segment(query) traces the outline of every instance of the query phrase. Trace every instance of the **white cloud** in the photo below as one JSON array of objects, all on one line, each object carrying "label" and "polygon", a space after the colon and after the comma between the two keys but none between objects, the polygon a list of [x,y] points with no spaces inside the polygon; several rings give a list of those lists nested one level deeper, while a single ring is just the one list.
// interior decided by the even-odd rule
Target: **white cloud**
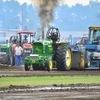
[{"label": "white cloud", "polygon": [[50,26],[55,26],[55,23],[50,23]]},{"label": "white cloud", "polygon": [[0,27],[2,26],[1,24]]},{"label": "white cloud", "polygon": [[40,23],[38,23],[36,24],[40,26]]},{"label": "white cloud", "polygon": [[13,13],[13,10],[10,10],[11,13]]},{"label": "white cloud", "polygon": [[9,1],[11,0],[2,0],[4,2]]},{"label": "white cloud", "polygon": [[75,13],[70,14],[73,16],[74,14]]},{"label": "white cloud", "polygon": [[98,13],[100,13],[100,10],[98,10]]},{"label": "white cloud", "polygon": [[[80,4],[84,6],[90,5],[89,4],[90,1],[99,2],[100,4],[100,0],[59,0],[59,4],[61,5],[65,4],[63,5],[68,5],[70,7],[77,5],[75,4]],[[60,2],[61,1],[63,2]]]},{"label": "white cloud", "polygon": [[82,21],[84,19],[86,19],[86,16],[81,16]]},{"label": "white cloud", "polygon": [[[90,1],[99,2],[100,3],[100,0],[58,0],[59,4],[61,7],[62,5],[68,5],[69,7],[75,6],[76,4],[80,4],[84,6],[86,6],[89,5],[89,3]],[[34,1],[34,4],[33,5],[37,4],[38,2],[40,2],[40,0],[32,0],[32,1],[31,0],[14,0],[19,2],[21,6],[23,3],[27,3],[29,5],[32,4],[32,1]],[[10,0],[1,0],[5,2],[5,1],[10,1]],[[36,3],[37,2],[37,3]]]},{"label": "white cloud", "polygon": [[70,14],[74,17],[78,16],[74,13]]},{"label": "white cloud", "polygon": [[3,8],[3,11],[6,12],[6,10],[7,9]]},{"label": "white cloud", "polygon": [[58,19],[58,14],[59,13],[55,12],[55,19]]},{"label": "white cloud", "polygon": [[61,19],[60,22],[63,22]]},{"label": "white cloud", "polygon": [[81,19],[84,19],[82,15]]},{"label": "white cloud", "polygon": [[75,18],[76,17],[78,16],[74,13],[70,14],[73,16],[73,20],[76,21]]},{"label": "white cloud", "polygon": [[20,3],[21,6],[23,3],[27,3],[29,5],[32,3],[31,0],[14,0],[17,1]]},{"label": "white cloud", "polygon": [[52,26],[55,26],[55,24],[54,22]]},{"label": "white cloud", "polygon": [[29,22],[29,19],[26,19],[27,22]]},{"label": "white cloud", "polygon": [[21,13],[17,12],[17,16],[20,16],[20,14]]}]

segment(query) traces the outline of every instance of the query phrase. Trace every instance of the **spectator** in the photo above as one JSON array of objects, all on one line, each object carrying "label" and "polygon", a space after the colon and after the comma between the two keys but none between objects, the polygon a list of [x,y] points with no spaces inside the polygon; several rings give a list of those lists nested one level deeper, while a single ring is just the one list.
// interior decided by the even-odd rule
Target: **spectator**
[{"label": "spectator", "polygon": [[25,27],[24,26],[23,31],[28,31],[27,26],[26,24]]},{"label": "spectator", "polygon": [[15,66],[18,66],[18,59],[19,61],[19,65],[22,65],[22,59],[21,54],[22,56],[23,51],[22,47],[19,46],[19,43],[17,43],[17,45],[15,49],[14,56],[15,54]]}]

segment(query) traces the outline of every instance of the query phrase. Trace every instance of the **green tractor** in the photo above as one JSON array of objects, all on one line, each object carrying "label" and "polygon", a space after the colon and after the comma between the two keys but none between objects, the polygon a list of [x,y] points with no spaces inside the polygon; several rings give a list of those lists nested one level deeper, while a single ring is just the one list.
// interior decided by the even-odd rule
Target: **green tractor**
[{"label": "green tractor", "polygon": [[70,44],[68,42],[64,42],[60,41],[60,33],[58,29],[59,28],[50,27],[52,28],[48,29],[46,36],[48,38],[42,41],[35,41],[33,44],[33,52],[34,50],[33,54],[29,54],[31,55],[26,58],[25,59],[25,70],[28,71],[30,70],[31,64],[33,69],[34,70],[44,70],[46,67],[48,71],[51,71],[54,65],[55,66],[56,66],[58,70],[62,71],[66,71],[71,69],[72,57],[72,53]]}]

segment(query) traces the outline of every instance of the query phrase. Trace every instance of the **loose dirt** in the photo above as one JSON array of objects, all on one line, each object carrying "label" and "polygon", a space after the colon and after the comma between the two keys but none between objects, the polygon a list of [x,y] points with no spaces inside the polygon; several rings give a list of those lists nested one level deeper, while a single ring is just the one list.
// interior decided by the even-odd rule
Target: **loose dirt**
[{"label": "loose dirt", "polygon": [[26,100],[52,100],[50,99],[55,100],[100,100],[100,84],[76,84],[62,85],[58,85],[54,84],[53,86],[38,86],[34,87],[26,86],[15,86],[11,85],[7,88],[0,88],[0,99],[3,100],[23,100],[21,99]]},{"label": "loose dirt", "polygon": [[42,76],[84,76],[82,75],[87,76],[100,76],[100,70],[78,70],[64,71],[57,71],[57,69],[55,68],[53,68],[53,71],[49,72],[45,69],[46,70],[37,70],[39,71],[33,70],[31,67],[30,71],[25,71],[24,66],[12,66],[0,65],[0,77],[27,77]]},{"label": "loose dirt", "polygon": [[[33,87],[27,86],[17,86],[11,85],[8,87],[4,87],[0,88],[0,100],[100,100],[100,84],[79,84],[59,85],[54,84],[53,86],[37,86]],[[80,70],[62,71],[57,71],[56,67],[55,69],[54,67],[53,71],[49,72],[46,70],[34,71],[31,67],[31,70],[29,71],[25,71],[24,66],[12,66],[0,65],[0,77],[25,77],[44,76],[100,76],[100,71],[98,70]]]}]

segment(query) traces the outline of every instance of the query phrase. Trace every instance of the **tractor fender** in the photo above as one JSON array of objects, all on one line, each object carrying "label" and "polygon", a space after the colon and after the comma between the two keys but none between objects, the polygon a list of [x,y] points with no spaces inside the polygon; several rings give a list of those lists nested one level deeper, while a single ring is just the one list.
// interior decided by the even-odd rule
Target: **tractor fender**
[{"label": "tractor fender", "polygon": [[15,49],[17,45],[18,44],[15,44],[11,47],[14,47],[14,51]]}]

